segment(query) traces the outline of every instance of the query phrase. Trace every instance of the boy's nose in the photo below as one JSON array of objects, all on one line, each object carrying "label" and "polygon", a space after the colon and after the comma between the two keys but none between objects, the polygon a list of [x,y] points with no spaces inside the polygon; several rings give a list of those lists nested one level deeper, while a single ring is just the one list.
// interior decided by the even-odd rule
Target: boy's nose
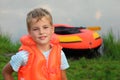
[{"label": "boy's nose", "polygon": [[41,34],[44,32],[43,29],[40,29],[39,32]]}]

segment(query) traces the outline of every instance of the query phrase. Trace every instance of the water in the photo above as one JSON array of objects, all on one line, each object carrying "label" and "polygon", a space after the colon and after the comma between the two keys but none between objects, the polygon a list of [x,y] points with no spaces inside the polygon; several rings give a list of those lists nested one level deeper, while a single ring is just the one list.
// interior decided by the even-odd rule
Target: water
[{"label": "water", "polygon": [[26,18],[26,14],[32,9],[37,7],[41,7],[41,6],[48,9],[52,14],[54,23],[58,23],[69,24],[75,26],[101,26],[102,29],[98,32],[102,35],[106,34],[108,31],[112,29],[113,32],[117,39],[119,36],[120,27],[119,29],[120,22],[119,24],[120,19],[120,15],[119,17],[120,11],[120,4],[119,6],[120,0],[73,0],[57,0],[59,1],[51,0],[46,0],[48,1],[42,0],[37,0],[33,1],[25,0],[26,1],[19,0],[15,1],[9,0],[0,0],[0,28],[2,31],[11,35],[13,41],[17,41],[22,35],[27,34],[26,24],[25,20]]}]

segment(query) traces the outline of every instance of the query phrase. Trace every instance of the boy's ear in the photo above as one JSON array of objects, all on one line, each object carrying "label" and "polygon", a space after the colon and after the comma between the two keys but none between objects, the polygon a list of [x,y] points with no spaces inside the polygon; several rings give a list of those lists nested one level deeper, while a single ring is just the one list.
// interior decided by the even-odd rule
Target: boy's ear
[{"label": "boy's ear", "polygon": [[28,34],[30,34],[30,30],[28,30]]}]

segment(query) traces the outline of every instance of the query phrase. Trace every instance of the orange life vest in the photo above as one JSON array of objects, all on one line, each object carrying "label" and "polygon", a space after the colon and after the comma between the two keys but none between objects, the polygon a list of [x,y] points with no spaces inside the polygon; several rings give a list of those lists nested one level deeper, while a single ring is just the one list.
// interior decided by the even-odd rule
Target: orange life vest
[{"label": "orange life vest", "polygon": [[33,41],[31,37],[27,35],[27,36],[22,37],[21,40],[22,46],[21,44],[20,50],[25,50],[29,52],[29,55],[27,64],[25,66],[21,66],[18,72],[18,80],[61,80],[61,72],[60,68],[61,60],[61,46],[57,45],[57,44],[52,46],[52,49],[49,55],[48,61],[45,59],[44,55],[40,52],[36,46],[36,43]]}]

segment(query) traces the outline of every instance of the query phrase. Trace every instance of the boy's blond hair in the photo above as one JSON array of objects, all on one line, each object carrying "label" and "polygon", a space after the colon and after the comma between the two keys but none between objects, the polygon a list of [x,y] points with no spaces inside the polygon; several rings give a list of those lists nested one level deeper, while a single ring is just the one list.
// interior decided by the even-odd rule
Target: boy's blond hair
[{"label": "boy's blond hair", "polygon": [[49,20],[51,25],[53,25],[52,16],[49,11],[45,10],[47,9],[39,8],[37,8],[31,11],[27,14],[26,23],[27,21],[27,28],[29,32],[30,28],[30,27],[33,22],[31,21],[34,19],[36,19],[36,22],[40,20],[44,17],[45,17]]}]

